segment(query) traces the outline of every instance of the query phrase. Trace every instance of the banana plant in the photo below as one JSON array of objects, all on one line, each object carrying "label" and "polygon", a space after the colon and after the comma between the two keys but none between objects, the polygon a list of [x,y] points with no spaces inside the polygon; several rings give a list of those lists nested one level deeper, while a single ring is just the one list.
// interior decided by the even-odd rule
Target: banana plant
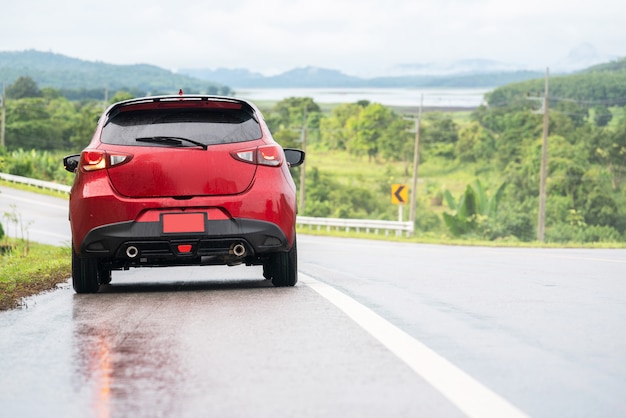
[{"label": "banana plant", "polygon": [[506,184],[502,184],[493,196],[489,197],[479,180],[475,180],[474,187],[468,184],[465,191],[457,201],[447,189],[444,193],[444,197],[446,202],[453,213],[443,213],[443,219],[450,232],[455,236],[480,233],[482,228],[486,223],[488,219],[495,219],[497,213],[498,203],[504,191]]}]

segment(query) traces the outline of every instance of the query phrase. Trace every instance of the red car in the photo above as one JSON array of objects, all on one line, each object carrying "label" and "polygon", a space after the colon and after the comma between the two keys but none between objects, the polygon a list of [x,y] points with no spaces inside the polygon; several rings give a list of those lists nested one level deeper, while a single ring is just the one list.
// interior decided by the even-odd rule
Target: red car
[{"label": "red car", "polygon": [[64,157],[64,167],[76,175],[70,197],[69,211],[72,234],[72,271],[73,287],[77,293],[95,293],[100,285],[111,283],[111,271],[138,267],[201,265],[263,265],[263,275],[276,286],[294,286],[297,281],[296,211],[296,188],[289,169],[304,163],[304,151],[283,148],[275,142],[260,112],[252,103],[234,98],[199,95],[178,95],[138,98],[113,104],[102,114],[90,144],[80,154]]}]

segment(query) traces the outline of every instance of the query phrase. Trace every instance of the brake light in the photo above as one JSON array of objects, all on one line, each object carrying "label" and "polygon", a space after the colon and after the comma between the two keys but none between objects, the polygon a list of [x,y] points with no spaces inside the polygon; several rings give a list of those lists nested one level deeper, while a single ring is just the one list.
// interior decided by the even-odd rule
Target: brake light
[{"label": "brake light", "polygon": [[279,145],[267,145],[269,146],[264,146],[253,149],[249,149],[231,152],[231,155],[236,159],[245,162],[253,164],[276,167],[281,165],[284,159],[284,153],[282,149]]},{"label": "brake light", "polygon": [[81,167],[86,171],[94,171],[106,168],[106,164],[105,153],[100,151],[84,151],[82,154],[82,160]]},{"label": "brake light", "polygon": [[279,166],[282,162],[282,149],[277,146],[269,146],[265,147],[260,147],[257,152],[257,163],[262,165],[275,166]]},{"label": "brake light", "polygon": [[95,171],[119,165],[128,162],[133,156],[129,154],[109,154],[103,151],[95,150],[89,150],[87,151],[83,151],[81,158],[81,168],[86,171]]}]

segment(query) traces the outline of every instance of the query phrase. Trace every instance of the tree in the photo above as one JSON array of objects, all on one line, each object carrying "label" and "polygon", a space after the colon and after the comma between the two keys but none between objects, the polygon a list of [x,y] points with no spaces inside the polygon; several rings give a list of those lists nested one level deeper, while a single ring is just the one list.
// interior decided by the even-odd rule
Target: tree
[{"label": "tree", "polygon": [[18,100],[12,100],[7,103],[6,126],[6,144],[8,149],[50,149],[55,148],[55,144],[61,142],[62,133],[62,128],[52,123],[46,100],[41,98],[25,98]]},{"label": "tree", "polygon": [[127,91],[119,90],[121,91],[116,92],[114,96],[110,99],[109,103],[111,104],[122,101],[133,99],[135,96],[131,93]]},{"label": "tree", "polygon": [[424,123],[422,126],[421,135],[425,150],[432,154],[442,156],[448,158],[454,158],[455,147],[458,140],[458,127],[449,115],[443,115],[431,113],[426,115]]},{"label": "tree", "polygon": [[393,122],[394,116],[392,111],[388,108],[380,104],[375,103],[367,106],[360,113],[356,123],[356,135],[352,136],[348,142],[348,151],[355,155],[367,155],[370,161],[376,157],[379,151],[379,140],[385,135],[385,131],[389,125]]},{"label": "tree", "polygon": [[412,161],[414,150],[414,140],[415,134],[409,130],[410,122],[403,119],[393,112],[391,119],[379,140],[379,146],[380,154],[385,158],[391,161],[399,161],[408,162]]},{"label": "tree", "polygon": [[620,121],[617,127],[614,131],[610,131],[605,135],[599,136],[594,152],[596,160],[606,167],[612,176],[611,180],[612,188],[616,191],[620,189],[623,177],[624,170],[626,167],[626,115]]},{"label": "tree", "polygon": [[291,97],[279,101],[272,109],[272,113],[278,114],[280,123],[283,129],[289,127],[301,127],[303,123],[305,115],[309,116],[314,113],[318,113],[321,111],[319,106],[314,102],[312,98],[306,97]]},{"label": "tree", "polygon": [[490,159],[494,152],[495,148],[495,142],[492,135],[477,122],[473,120],[469,125],[465,126],[459,130],[458,139],[456,146],[456,154],[459,159],[464,162],[472,162],[481,160],[486,162]]},{"label": "tree", "polygon": [[7,87],[5,92],[7,98],[13,99],[34,98],[38,98],[43,96],[42,92],[41,92],[36,83],[32,78],[23,76],[18,78],[13,84]]},{"label": "tree", "polygon": [[594,190],[587,198],[585,207],[584,220],[589,225],[606,226],[610,226],[623,233],[626,226],[626,222],[623,215],[620,211],[618,205],[612,197],[598,190]]},{"label": "tree", "polygon": [[99,117],[103,111],[101,102],[95,102],[91,101],[86,103],[80,107],[73,121],[73,127],[69,140],[73,147],[80,149],[84,148],[90,141],[94,133],[97,123]]},{"label": "tree", "polygon": [[608,125],[612,119],[613,115],[607,106],[603,105],[598,106],[594,107],[594,121],[597,127],[604,127]]},{"label": "tree", "polygon": [[321,119],[320,124],[320,132],[321,144],[332,150],[341,149],[346,149],[346,145],[352,133],[351,129],[347,129],[348,121],[351,119],[356,120],[364,106],[353,103],[345,103],[337,106],[332,110],[330,116]]},{"label": "tree", "polygon": [[303,128],[307,128],[307,132],[313,132],[317,135],[319,131],[319,124],[321,111],[319,107],[311,98],[305,97],[301,98],[291,97],[280,101],[276,104],[265,118],[269,128],[274,138],[284,146],[297,146],[303,135]]},{"label": "tree", "polygon": [[588,108],[577,103],[573,101],[561,101],[552,108],[556,111],[566,114],[574,124],[577,128],[583,126],[586,122],[589,113]]}]

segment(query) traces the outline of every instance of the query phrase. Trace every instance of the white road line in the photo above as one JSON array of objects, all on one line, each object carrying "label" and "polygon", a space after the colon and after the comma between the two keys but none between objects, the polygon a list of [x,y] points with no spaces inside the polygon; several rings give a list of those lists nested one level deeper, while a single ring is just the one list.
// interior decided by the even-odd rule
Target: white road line
[{"label": "white road line", "polygon": [[299,273],[301,281],[339,308],[390,350],[457,407],[469,417],[482,418],[528,418],[527,415],[498,395],[411,336],[348,296],[329,286],[309,276]]}]

